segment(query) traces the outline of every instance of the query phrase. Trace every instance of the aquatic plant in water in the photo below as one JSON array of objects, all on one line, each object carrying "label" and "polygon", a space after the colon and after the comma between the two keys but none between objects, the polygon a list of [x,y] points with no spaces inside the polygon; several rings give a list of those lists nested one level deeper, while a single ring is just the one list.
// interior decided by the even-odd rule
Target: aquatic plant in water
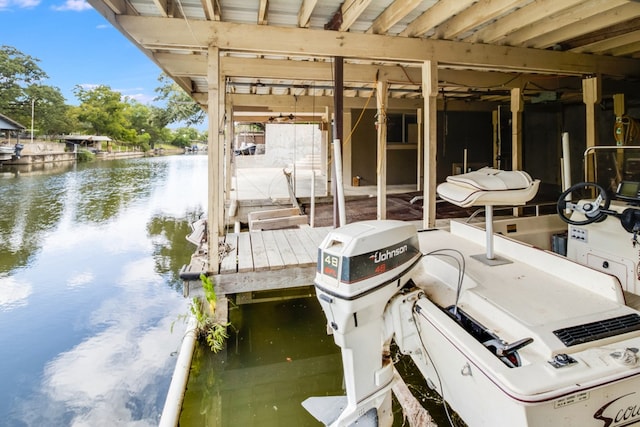
[{"label": "aquatic plant in water", "polygon": [[[201,296],[196,296],[192,298],[189,309],[196,321],[196,336],[199,341],[205,341],[211,350],[215,353],[219,352],[224,347],[224,343],[228,336],[227,327],[230,326],[230,322],[223,323],[216,321],[214,316],[217,300],[213,280],[205,274],[201,274],[200,278],[204,292],[204,300]],[[183,319],[187,319],[188,315],[178,316]]]}]

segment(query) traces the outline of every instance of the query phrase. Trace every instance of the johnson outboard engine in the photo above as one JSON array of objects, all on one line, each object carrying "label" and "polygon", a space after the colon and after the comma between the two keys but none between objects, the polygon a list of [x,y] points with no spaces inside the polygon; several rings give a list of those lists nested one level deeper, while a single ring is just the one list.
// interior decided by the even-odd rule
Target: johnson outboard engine
[{"label": "johnson outboard engine", "polygon": [[393,367],[388,354],[384,354],[384,342],[391,338],[385,337],[383,313],[388,302],[410,279],[410,274],[421,258],[416,228],[408,223],[397,221],[365,221],[344,226],[329,233],[319,248],[317,272],[315,282],[316,293],[334,336],[335,343],[341,348],[345,380],[346,396],[322,397],[311,397],[303,402],[303,406],[320,421],[329,427],[350,426],[355,423],[359,426],[391,426],[393,421],[391,405],[391,388],[393,377]]}]

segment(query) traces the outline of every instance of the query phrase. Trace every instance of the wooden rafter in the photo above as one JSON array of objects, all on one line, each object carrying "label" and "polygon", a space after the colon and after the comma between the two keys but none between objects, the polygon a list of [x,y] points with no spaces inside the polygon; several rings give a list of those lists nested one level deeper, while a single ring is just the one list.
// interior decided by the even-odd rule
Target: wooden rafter
[{"label": "wooden rafter", "polygon": [[492,43],[515,31],[527,25],[536,25],[549,17],[580,4],[585,0],[565,0],[561,1],[555,0],[539,0],[539,1],[531,3],[519,9],[505,17],[477,31],[464,41],[473,42]]},{"label": "wooden rafter", "polygon": [[511,45],[519,45],[524,43],[532,47],[547,48],[591,31],[608,26],[620,20],[620,16],[625,16],[635,9],[640,15],[640,8],[638,4],[630,3],[626,0],[598,0],[594,2],[586,2],[564,12],[549,16],[542,21],[531,23],[507,36],[500,42]]},{"label": "wooden rafter", "polygon": [[342,21],[339,30],[342,31],[347,31],[366,9],[370,4],[372,0],[345,0],[341,7],[342,17]]},{"label": "wooden rafter", "polygon": [[530,0],[480,0],[447,21],[436,29],[435,37],[442,39],[452,39],[484,23],[489,22],[510,10],[526,4]]},{"label": "wooden rafter", "polygon": [[[636,31],[640,30],[640,16],[618,24],[607,27],[600,30],[585,34],[579,37],[569,40],[564,41],[563,45],[568,49],[579,52],[601,52],[617,46],[634,42],[638,40]],[[592,51],[591,46],[597,46]],[[629,35],[637,37],[626,37]]]},{"label": "wooden rafter", "polygon": [[310,18],[313,11],[317,3],[317,0],[303,0],[298,13],[298,26],[302,28],[308,27],[310,23]]},{"label": "wooden rafter", "polygon": [[257,24],[262,25],[266,25],[267,23],[268,0],[260,0],[259,5],[257,21]]},{"label": "wooden rafter", "polygon": [[218,0],[200,0],[207,20],[214,20],[219,21],[221,18],[221,14],[219,2]]},{"label": "wooden rafter", "polygon": [[162,16],[166,17],[170,16],[168,9],[167,2],[167,0],[153,0],[153,3],[161,14],[162,14]]},{"label": "wooden rafter", "polygon": [[390,28],[411,12],[422,3],[422,0],[394,0],[394,2],[387,7],[376,19],[366,33],[381,34],[386,34]]},{"label": "wooden rafter", "polygon": [[[640,38],[640,29],[630,32],[626,32],[623,34],[613,37],[607,37],[592,43],[578,47],[578,48],[570,49],[574,52],[583,53],[587,52],[590,53],[603,53],[612,51],[612,50],[637,43]],[[640,24],[640,18],[638,21]]]},{"label": "wooden rafter", "polygon": [[127,11],[127,5],[125,1],[126,0],[104,0],[105,4],[116,14],[125,14]]},{"label": "wooden rafter", "polygon": [[400,33],[400,36],[417,37],[422,35],[428,32],[448,19],[464,10],[477,1],[475,0],[440,0],[407,26],[405,30]]}]

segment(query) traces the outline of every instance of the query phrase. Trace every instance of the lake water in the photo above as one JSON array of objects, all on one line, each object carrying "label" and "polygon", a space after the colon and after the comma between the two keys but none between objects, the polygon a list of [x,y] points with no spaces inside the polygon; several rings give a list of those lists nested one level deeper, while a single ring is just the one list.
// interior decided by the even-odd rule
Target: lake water
[{"label": "lake water", "polygon": [[157,426],[185,327],[181,323],[171,333],[171,324],[188,309],[177,273],[196,248],[185,240],[190,224],[206,210],[207,156],[171,156],[81,164],[48,165],[43,172],[0,166],[0,352],[0,424],[11,426],[105,426],[124,425]]},{"label": "lake water", "polygon": [[[155,426],[159,422],[185,326],[179,318],[188,312],[188,300],[182,297],[182,283],[177,274],[196,248],[185,239],[191,224],[206,211],[207,156],[171,156],[80,164],[46,165],[46,169],[33,171],[23,168],[0,166],[0,362],[0,426]],[[310,297],[239,306],[230,304],[230,337],[223,352],[214,355],[204,346],[197,346],[180,422],[181,426],[320,426],[302,407],[301,402],[311,396],[342,395],[342,364],[338,347],[326,333],[325,318],[315,297]],[[403,426],[400,410],[396,405],[395,426]],[[422,402],[432,399],[427,393],[419,392]]]}]

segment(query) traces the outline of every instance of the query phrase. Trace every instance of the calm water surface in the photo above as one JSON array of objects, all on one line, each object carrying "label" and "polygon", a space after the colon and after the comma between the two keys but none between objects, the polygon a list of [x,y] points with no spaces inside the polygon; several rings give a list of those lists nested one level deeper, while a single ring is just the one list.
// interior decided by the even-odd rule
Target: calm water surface
[{"label": "calm water surface", "polygon": [[[182,297],[182,283],[178,277],[179,268],[188,261],[195,248],[185,238],[192,223],[206,211],[207,156],[176,156],[59,166],[47,165],[45,172],[0,167],[0,361],[0,426],[155,426],[159,421],[185,326],[176,320],[188,311],[188,301]],[[343,395],[340,351],[325,329],[326,320],[315,297],[238,306],[230,304],[231,336],[224,351],[214,355],[204,346],[197,346],[180,424],[184,426],[320,426],[300,405],[308,396]],[[396,405],[395,426],[403,426],[400,410]]]},{"label": "calm water surface", "polygon": [[32,171],[0,166],[0,353],[0,424],[11,426],[104,426],[123,425],[156,426],[163,406],[182,336],[183,325],[171,333],[171,323],[188,310],[178,275],[180,266],[187,262],[195,247],[185,240],[189,224],[206,210],[206,156],[174,156],[170,157],[59,166],[48,165],[46,171]]}]

